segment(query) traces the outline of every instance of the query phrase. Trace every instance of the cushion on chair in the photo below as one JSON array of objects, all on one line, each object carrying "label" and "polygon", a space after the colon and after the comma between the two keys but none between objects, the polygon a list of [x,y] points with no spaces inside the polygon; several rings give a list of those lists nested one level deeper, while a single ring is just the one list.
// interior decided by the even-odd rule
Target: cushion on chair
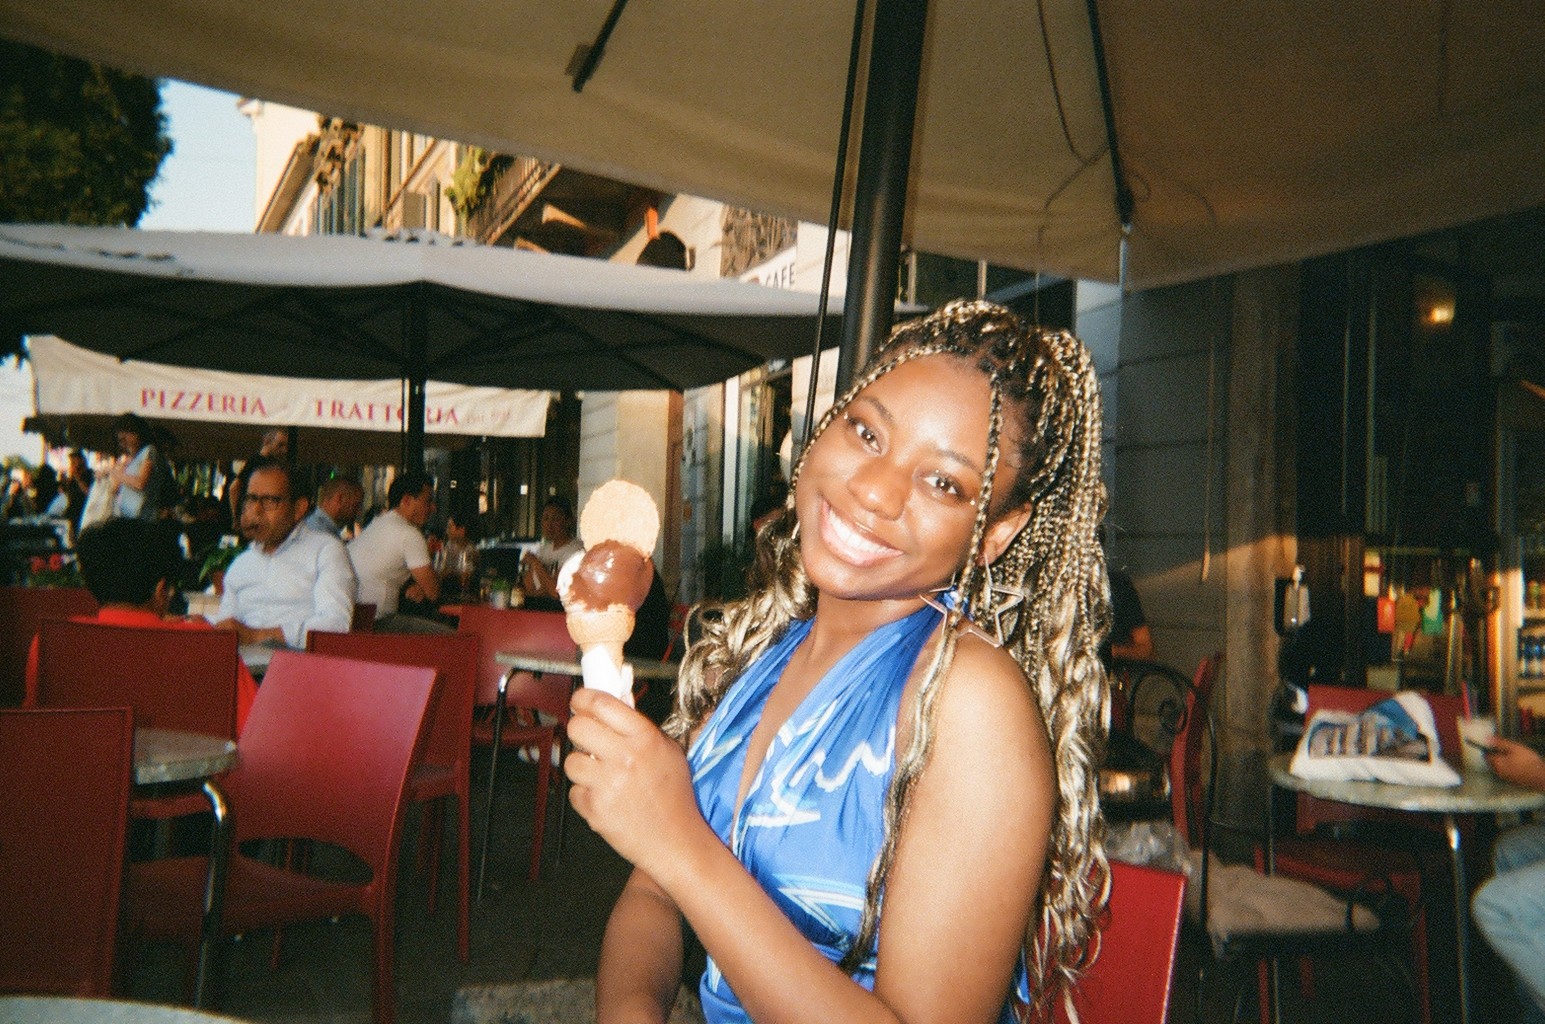
[{"label": "cushion on chair", "polygon": [[[1245,865],[1226,865],[1213,856],[1208,871],[1209,904],[1208,935],[1219,954],[1232,937],[1264,933],[1281,934],[1340,932],[1347,928],[1348,902],[1309,882],[1282,876],[1266,876]],[[1192,850],[1193,863],[1186,895],[1186,914],[1194,922],[1200,918],[1200,853]],[[1352,931],[1373,932],[1381,926],[1378,916],[1368,908],[1352,902]]]}]

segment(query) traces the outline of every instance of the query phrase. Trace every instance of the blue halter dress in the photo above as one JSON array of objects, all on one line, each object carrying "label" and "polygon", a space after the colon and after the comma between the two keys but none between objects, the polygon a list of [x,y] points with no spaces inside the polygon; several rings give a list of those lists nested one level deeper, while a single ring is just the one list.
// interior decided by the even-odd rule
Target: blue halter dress
[{"label": "blue halter dress", "polygon": [[[884,839],[884,801],[894,772],[896,727],[902,692],[921,649],[940,621],[941,613],[928,606],[875,630],[848,652],[810,692],[776,734],[748,790],[738,820],[735,807],[749,739],[771,691],[794,652],[810,630],[811,620],[798,620],[733,683],[687,753],[699,806],[709,824],[797,928],[827,958],[837,963],[857,937],[868,873]],[[711,957],[699,989],[709,1024],[750,1020]],[[873,990],[878,939],[852,976],[866,988]],[[1014,1019],[1007,1005],[1002,1021]]]}]

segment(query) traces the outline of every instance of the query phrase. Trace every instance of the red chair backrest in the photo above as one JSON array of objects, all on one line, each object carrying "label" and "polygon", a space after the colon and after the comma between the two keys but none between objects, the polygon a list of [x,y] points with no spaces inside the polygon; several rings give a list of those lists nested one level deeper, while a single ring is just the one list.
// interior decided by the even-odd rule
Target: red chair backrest
[{"label": "red chair backrest", "polygon": [[42,588],[6,586],[0,588],[0,707],[15,706],[21,704],[24,693],[25,671],[29,650],[43,619],[96,615],[98,604],[90,592],[82,588]]},{"label": "red chair backrest", "polygon": [[239,659],[236,633],[231,630],[197,629],[165,629],[46,619],[39,633],[38,704],[44,707],[91,707],[127,705],[134,707],[136,726],[236,737],[236,696]]},{"label": "red chair backrest", "polygon": [[1206,782],[1202,772],[1202,755],[1207,736],[1207,723],[1210,701],[1223,655],[1216,652],[1200,663],[1193,677],[1191,689],[1186,698],[1184,721],[1170,748],[1169,767],[1171,790],[1172,814],[1175,826],[1194,846],[1200,843],[1200,828]]},{"label": "red chair backrest", "polygon": [[436,765],[449,765],[469,759],[472,709],[481,652],[479,638],[471,634],[400,634],[365,632],[336,633],[313,631],[308,635],[308,650],[318,654],[393,664],[425,666],[437,670],[437,694],[432,707],[428,738],[424,750],[424,763]]},{"label": "red chair backrest", "polygon": [[[1082,1024],[1163,1024],[1166,1018],[1179,935],[1186,879],[1183,874],[1119,862],[1111,862],[1111,895],[1107,914],[1100,925],[1098,958],[1084,973],[1070,996]],[[1070,1018],[1060,999],[1053,1007],[1053,1019],[1061,1024]]]},{"label": "red chair backrest", "polygon": [[[1297,800],[1296,830],[1304,834],[1314,831],[1317,826],[1340,822],[1373,820],[1399,822],[1403,824],[1421,824],[1424,818],[1396,811],[1386,811],[1319,799],[1300,793]],[[1391,696],[1388,692],[1363,688],[1316,684],[1307,686],[1306,722],[1317,710],[1331,710],[1355,713],[1360,712]],[[1423,694],[1433,712],[1442,757],[1456,770],[1462,770],[1462,753],[1457,723],[1464,707],[1459,697],[1445,694]],[[1434,819],[1429,825],[1438,826]]]},{"label": "red chair backrest", "polygon": [[[499,652],[516,650],[571,661],[577,658],[577,646],[568,632],[564,614],[556,611],[510,610],[470,604],[462,610],[458,631],[477,635],[481,639],[482,665],[479,671],[476,702],[479,707],[497,703],[499,681],[507,669],[495,659]],[[573,678],[548,674],[537,680],[530,673],[518,672],[511,678],[506,699],[508,705],[542,710],[563,719],[567,718],[568,694]]]},{"label": "red chair backrest", "polygon": [[277,838],[310,838],[343,847],[369,866],[377,880],[394,878],[396,837],[404,812],[404,789],[423,746],[435,679],[433,668],[361,661],[292,651],[275,652],[238,745],[238,762],[221,783],[233,810],[235,842]]},{"label": "red chair backrest", "polygon": [[40,709],[0,711],[0,990],[106,997],[112,994],[133,751],[133,719],[129,707],[84,709]]}]

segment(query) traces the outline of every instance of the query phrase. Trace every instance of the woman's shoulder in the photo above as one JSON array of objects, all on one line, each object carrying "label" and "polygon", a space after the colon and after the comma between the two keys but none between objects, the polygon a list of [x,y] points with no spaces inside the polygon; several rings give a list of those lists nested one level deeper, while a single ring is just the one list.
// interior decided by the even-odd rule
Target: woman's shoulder
[{"label": "woman's shoulder", "polygon": [[1034,728],[1044,731],[1044,724],[1035,694],[1020,665],[1004,650],[976,636],[968,634],[960,636],[941,698],[941,710],[948,719],[960,720],[973,730],[991,734],[1001,730],[1017,733]]}]

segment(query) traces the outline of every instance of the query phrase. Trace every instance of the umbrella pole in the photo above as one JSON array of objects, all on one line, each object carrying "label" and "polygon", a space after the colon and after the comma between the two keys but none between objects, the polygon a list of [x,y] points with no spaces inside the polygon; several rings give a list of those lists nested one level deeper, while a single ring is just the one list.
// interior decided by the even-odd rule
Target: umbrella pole
[{"label": "umbrella pole", "polygon": [[405,419],[403,462],[405,471],[422,471],[425,466],[426,397],[427,365],[426,315],[423,306],[425,298],[422,287],[416,287],[414,297],[408,304],[405,314],[404,380],[406,384]]},{"label": "umbrella pole", "polygon": [[836,386],[839,394],[846,389],[877,343],[887,337],[893,318],[927,6],[926,0],[877,0],[864,105],[842,336]]}]

